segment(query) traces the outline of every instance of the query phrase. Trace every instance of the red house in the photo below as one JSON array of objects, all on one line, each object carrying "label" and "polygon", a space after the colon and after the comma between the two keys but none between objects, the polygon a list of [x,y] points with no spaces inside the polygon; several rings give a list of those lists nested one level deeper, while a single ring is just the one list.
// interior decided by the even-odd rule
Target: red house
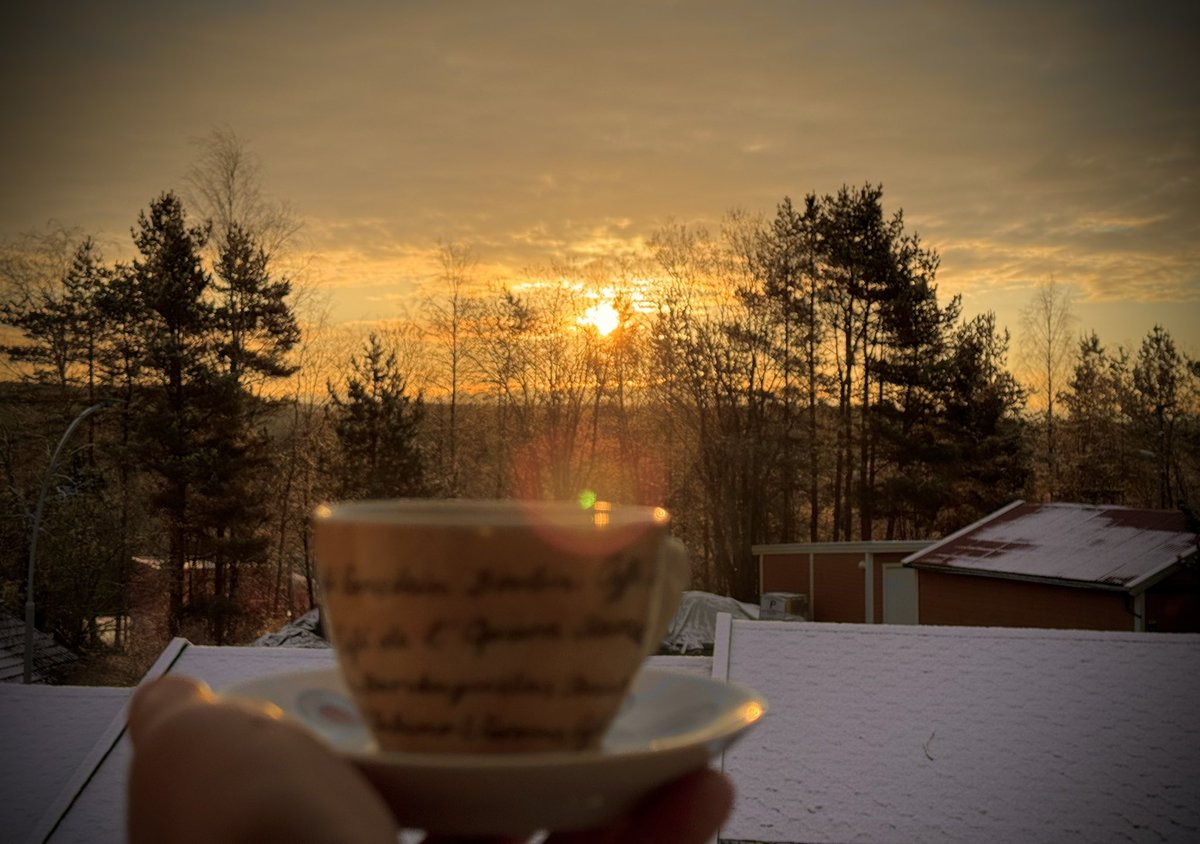
[{"label": "red house", "polygon": [[1177,632],[1200,632],[1200,537],[1182,512],[1066,503],[1033,504],[1017,501],[977,522],[905,558],[905,565],[917,570],[919,619],[921,624]]},{"label": "red house", "polygon": [[1200,632],[1200,538],[1181,512],[1066,503],[1032,504],[1018,501],[941,540],[796,543],[755,546],[761,593],[792,593],[807,597],[807,620],[823,622],[916,624],[1174,632]]}]

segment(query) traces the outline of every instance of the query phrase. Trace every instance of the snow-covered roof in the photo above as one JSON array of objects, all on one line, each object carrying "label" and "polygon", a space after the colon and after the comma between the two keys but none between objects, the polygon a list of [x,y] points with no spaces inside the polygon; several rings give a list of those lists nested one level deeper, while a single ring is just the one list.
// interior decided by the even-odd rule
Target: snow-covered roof
[{"label": "snow-covered roof", "polygon": [[[1200,723],[1193,712],[1200,695],[1200,635],[734,621],[724,614],[718,618],[714,657],[652,657],[656,666],[701,673],[754,687],[768,699],[769,711],[763,722],[724,755],[723,766],[738,786],[738,802],[721,838],[765,842],[928,842],[1108,840],[1200,841]],[[76,713],[29,705],[13,715],[27,735],[5,757],[5,772],[30,770],[58,780],[30,792],[20,818],[7,807],[0,819],[0,838],[17,840],[33,814],[40,818],[29,841],[124,842],[125,779],[131,753],[118,711],[76,768],[71,757],[45,752]],[[146,676],[174,672],[201,678],[218,689],[266,673],[329,667],[335,657],[329,649],[201,647],[176,639]],[[124,700],[129,690],[103,690]]]},{"label": "snow-covered roof", "polygon": [[105,733],[122,720],[119,716],[132,691],[127,688],[53,686],[0,683],[0,723],[4,738],[0,755],[0,840],[22,842],[31,835],[44,809],[60,796],[97,746],[103,746]]},{"label": "snow-covered roof", "polygon": [[[0,683],[22,682],[24,675],[25,625],[23,621],[11,615],[0,613]],[[71,651],[57,644],[49,634],[34,630],[34,655],[31,680],[35,683],[44,683],[58,675],[60,671],[74,663],[78,657]]]},{"label": "snow-covered roof", "polygon": [[759,690],[770,706],[763,723],[724,755],[724,769],[737,782],[738,802],[722,838],[760,842],[937,842],[1200,841],[1200,673],[1200,635],[733,621],[727,647],[714,654],[714,674]]},{"label": "snow-covered roof", "polygon": [[1183,512],[1067,503],[1034,504],[1018,501],[904,559],[919,568],[1075,583],[1092,587],[1121,589],[1137,593],[1197,552],[1198,533],[1188,528]]},{"label": "snow-covered roof", "polygon": [[[118,729],[109,736],[109,747],[74,793],[62,793],[55,802],[46,806],[31,841],[117,843],[125,841],[125,779],[131,756],[131,746],[124,734],[122,714]],[[327,649],[194,646],[181,638],[171,642],[147,675],[148,679],[170,672],[200,678],[218,690],[241,680],[270,673],[322,668],[333,665],[333,652]]]},{"label": "snow-covered roof", "polygon": [[[79,715],[74,711],[26,710],[19,713],[27,737],[14,754],[5,754],[5,772],[44,767],[54,769],[40,775],[68,783],[65,788],[42,789],[29,795],[21,817],[10,820],[7,805],[0,817],[0,840],[90,844],[118,844],[125,841],[125,782],[132,749],[124,733],[124,710],[115,715],[108,709],[105,734],[88,746],[91,754],[79,754],[82,764],[72,756],[46,754],[43,748],[56,744],[62,724]],[[240,681],[272,673],[328,668],[335,663],[332,649],[278,647],[274,648],[196,646],[182,639],[173,640],[147,674],[147,680],[169,672],[199,678],[218,691]],[[666,656],[650,658],[658,668],[711,675],[711,658]],[[9,837],[10,823],[20,823],[22,830],[32,826],[32,835]],[[118,695],[123,703],[131,689],[100,690]]]}]

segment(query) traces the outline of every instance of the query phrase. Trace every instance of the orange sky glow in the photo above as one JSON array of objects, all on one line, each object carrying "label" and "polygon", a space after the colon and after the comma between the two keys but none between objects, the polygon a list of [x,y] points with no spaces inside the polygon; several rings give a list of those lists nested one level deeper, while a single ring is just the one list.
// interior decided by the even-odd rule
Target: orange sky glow
[{"label": "orange sky glow", "polygon": [[1096,330],[1105,346],[1135,348],[1156,323],[1168,328],[1181,349],[1200,358],[1200,111],[1197,7],[1185,2],[920,2],[901,4],[714,0],[578,3],[525,0],[511,2],[287,4],[271,0],[254,4],[68,4],[7,11],[0,32],[0,76],[8,106],[0,147],[0,242],[57,221],[96,236],[110,260],[131,257],[130,228],[155,196],[172,188],[187,198],[184,176],[199,154],[196,142],[222,126],[238,135],[256,158],[264,194],[287,205],[302,223],[285,265],[324,310],[327,324],[347,330],[406,320],[437,284],[439,243],[463,244],[477,259],[472,278],[481,287],[532,283],[567,265],[589,294],[577,324],[613,331],[615,291],[634,290],[634,311],[651,309],[654,275],[643,263],[654,232],[671,223],[716,231],[731,210],[769,218],[779,201],[871,182],[884,185],[885,214],[903,209],[906,228],[940,255],[939,300],[961,293],[967,316],[991,310],[1019,343],[1019,316],[1039,282],[1051,278],[1073,291],[1079,331]]}]

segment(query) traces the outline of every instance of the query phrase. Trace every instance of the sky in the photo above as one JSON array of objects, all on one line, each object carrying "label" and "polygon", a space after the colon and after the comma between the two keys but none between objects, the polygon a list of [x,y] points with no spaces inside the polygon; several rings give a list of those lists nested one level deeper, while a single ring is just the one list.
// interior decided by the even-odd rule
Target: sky
[{"label": "sky", "polygon": [[1072,292],[1078,332],[1095,330],[1105,346],[1135,348],[1156,323],[1166,327],[1182,350],[1200,355],[1200,5],[1188,2],[850,2],[666,0],[285,3],[221,2],[13,3],[0,12],[0,89],[6,109],[0,139],[0,242],[57,222],[95,235],[112,259],[132,256],[129,231],[141,210],[166,189],[186,194],[184,176],[201,154],[197,141],[221,127],[234,132],[258,160],[263,188],[302,219],[307,281],[325,291],[334,322],[400,317],[437,272],[432,257],[440,241],[470,245],[484,275],[508,279],[556,259],[628,254],[671,221],[715,229],[731,209],[771,215],[780,200],[870,183],[883,185],[885,214],[903,210],[906,227],[940,255],[939,301],[961,293],[967,316],[992,310],[1019,342],[1019,316],[1039,283],[1050,279]]}]

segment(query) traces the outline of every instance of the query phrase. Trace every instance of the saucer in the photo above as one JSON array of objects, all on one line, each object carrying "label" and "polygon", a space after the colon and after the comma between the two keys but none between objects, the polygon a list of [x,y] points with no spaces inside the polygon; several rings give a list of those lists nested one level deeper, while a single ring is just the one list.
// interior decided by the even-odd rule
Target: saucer
[{"label": "saucer", "polygon": [[512,754],[439,754],[388,752],[378,750],[335,668],[272,675],[240,683],[221,691],[225,697],[267,700],[320,737],[360,769],[388,801],[401,826],[452,835],[527,835],[539,830],[577,830],[601,825],[626,813],[643,795],[707,763],[765,715],[766,703],[756,692],[696,675],[646,668],[641,670],[599,749],[576,752]]}]

